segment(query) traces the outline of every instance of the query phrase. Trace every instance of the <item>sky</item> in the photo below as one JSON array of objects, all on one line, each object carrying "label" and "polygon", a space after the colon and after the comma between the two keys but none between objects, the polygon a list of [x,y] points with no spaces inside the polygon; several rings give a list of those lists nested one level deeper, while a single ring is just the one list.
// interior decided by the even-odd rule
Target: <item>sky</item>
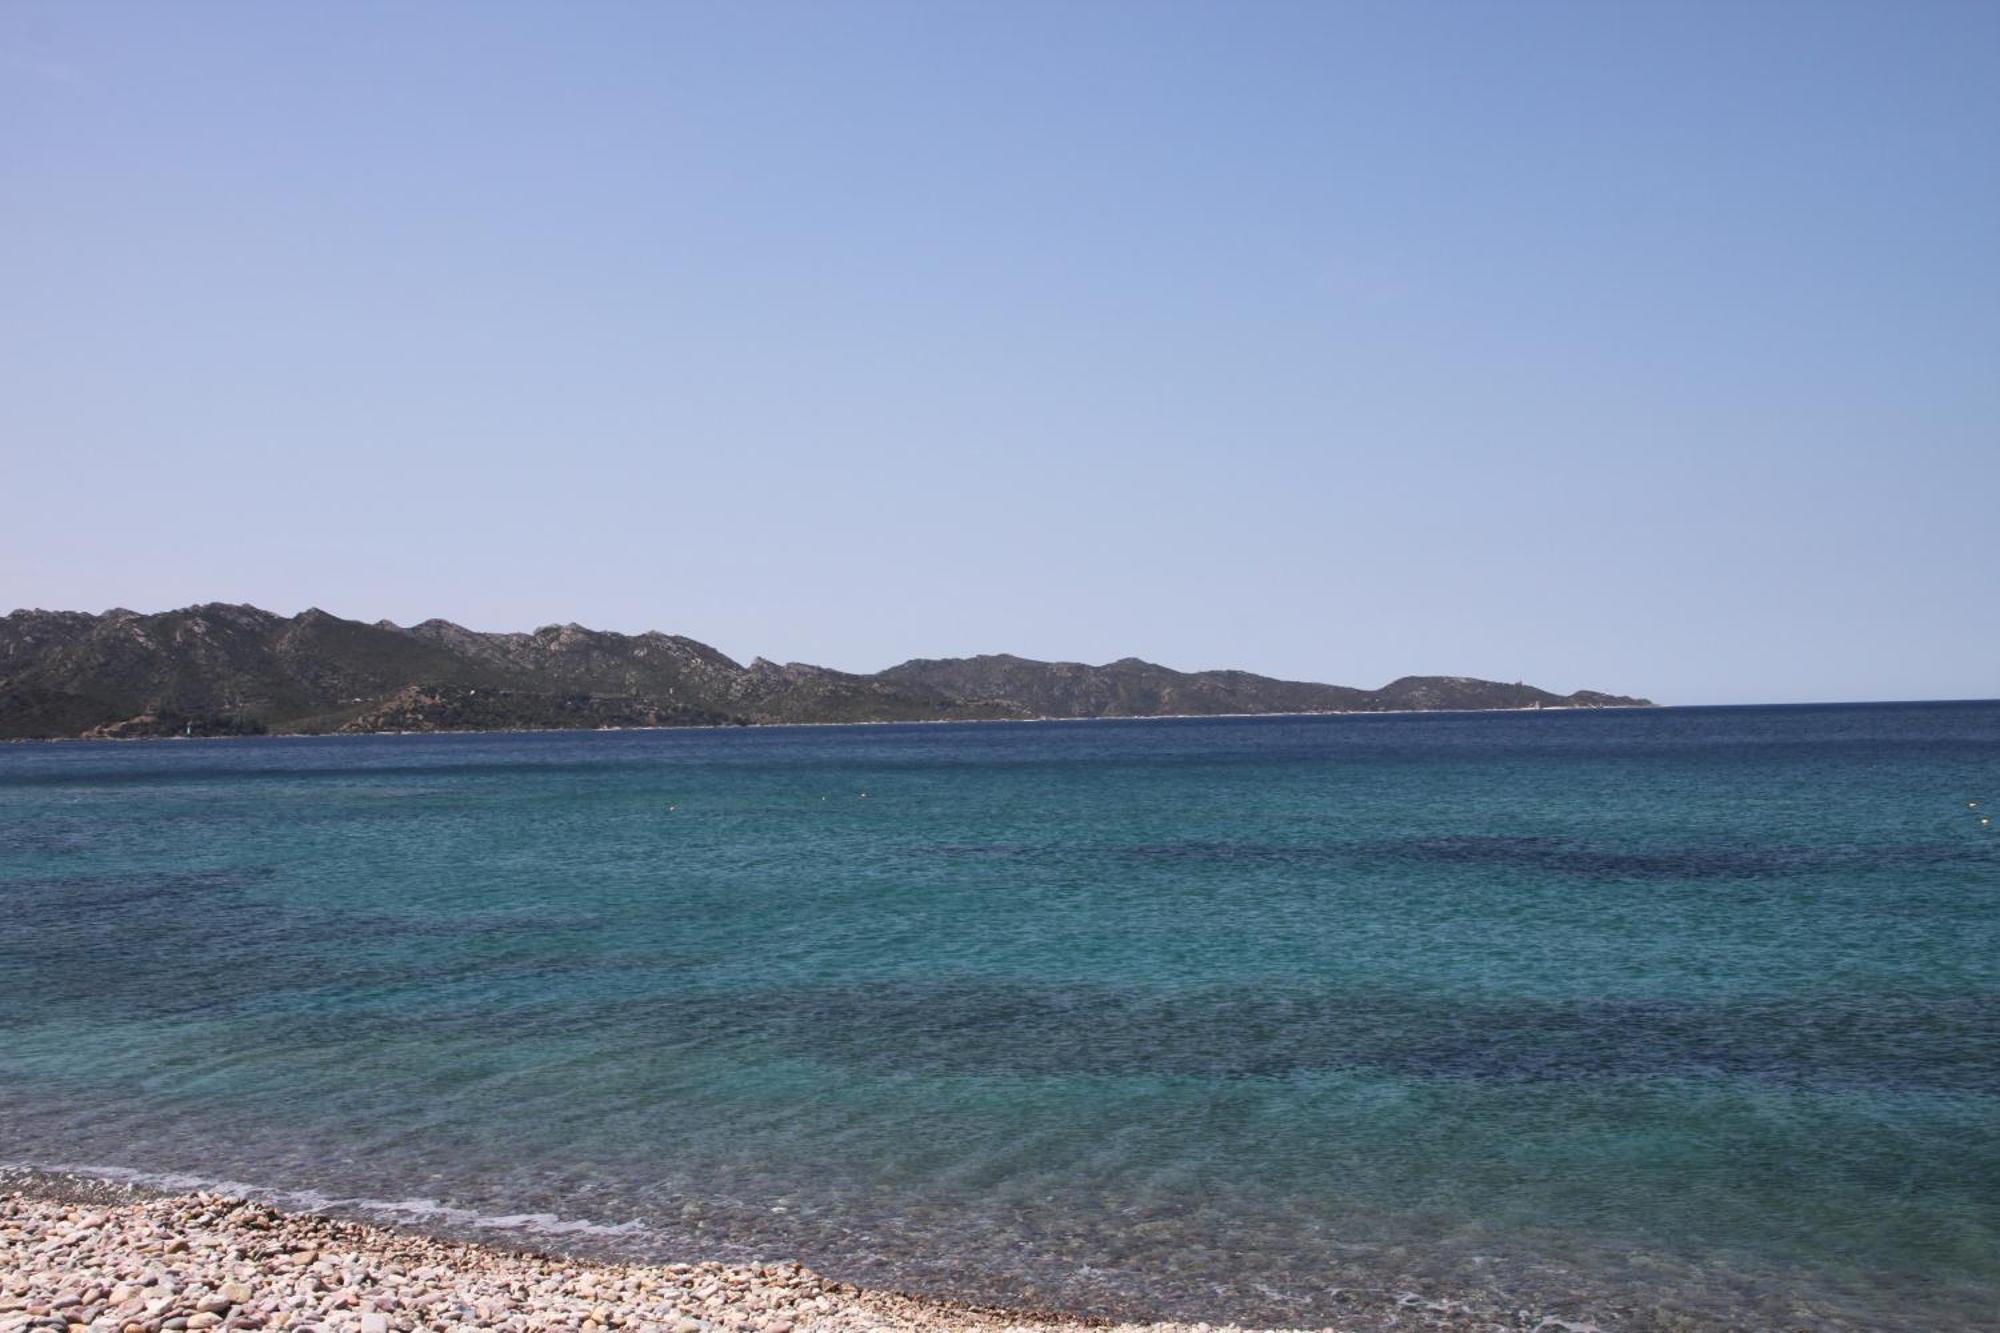
[{"label": "sky", "polygon": [[910,657],[994,652],[1097,662],[1128,656],[1373,687],[1403,674],[1463,674],[1696,703],[2000,696],[2000,4],[1924,3],[1218,3],[242,4],[10,0],[0,24],[0,607],[158,610],[210,600],[508,631],[559,622],[687,634],[731,653],[872,671]]}]

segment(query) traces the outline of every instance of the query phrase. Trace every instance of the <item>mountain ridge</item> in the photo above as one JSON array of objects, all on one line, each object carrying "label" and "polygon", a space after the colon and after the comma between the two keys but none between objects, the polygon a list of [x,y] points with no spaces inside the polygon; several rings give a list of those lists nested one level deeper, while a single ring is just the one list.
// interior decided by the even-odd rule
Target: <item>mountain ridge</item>
[{"label": "mountain ridge", "polygon": [[436,617],[410,626],[342,619],[314,606],[289,618],[248,604],[205,603],[157,613],[17,610],[0,620],[0,739],[120,738],[145,736],[1112,717],[1471,709],[1641,707],[1649,700],[1585,690],[1562,696],[1535,687],[1451,676],[1405,676],[1377,690],[1279,679],[1229,669],[1183,672],[1130,656],[1110,663],[1046,662],[1005,654],[912,659],[871,675],[758,657],[746,665],[695,639],[653,631],[630,635],[570,623],[521,632],[479,632]]}]

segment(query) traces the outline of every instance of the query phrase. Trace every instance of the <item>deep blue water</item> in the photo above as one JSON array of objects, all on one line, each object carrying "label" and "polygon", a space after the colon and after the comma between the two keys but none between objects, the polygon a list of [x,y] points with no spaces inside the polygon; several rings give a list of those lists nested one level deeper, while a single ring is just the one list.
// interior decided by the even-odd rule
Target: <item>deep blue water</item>
[{"label": "deep blue water", "polygon": [[447,1227],[546,1213],[576,1227],[536,1239],[637,1255],[799,1256],[855,1280],[1106,1312],[1364,1323],[1406,1290],[1514,1309],[1598,1314],[1618,1326],[1989,1328],[2000,1297],[2000,703],[0,746],[0,1160],[188,1173],[370,1212],[402,1200]]}]

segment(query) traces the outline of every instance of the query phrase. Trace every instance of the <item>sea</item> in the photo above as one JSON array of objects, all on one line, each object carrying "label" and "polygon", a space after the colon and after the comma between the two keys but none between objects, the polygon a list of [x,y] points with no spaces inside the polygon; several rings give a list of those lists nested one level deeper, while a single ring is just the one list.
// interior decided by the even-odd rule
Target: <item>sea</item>
[{"label": "sea", "polygon": [[980,1303],[1118,1317],[1381,1329],[1457,1319],[1526,1328],[1963,1330],[2000,1327],[2000,702],[21,744],[0,746],[0,1163],[165,1186],[223,1188],[287,1204],[549,1250],[629,1259],[800,1259],[839,1279]]}]

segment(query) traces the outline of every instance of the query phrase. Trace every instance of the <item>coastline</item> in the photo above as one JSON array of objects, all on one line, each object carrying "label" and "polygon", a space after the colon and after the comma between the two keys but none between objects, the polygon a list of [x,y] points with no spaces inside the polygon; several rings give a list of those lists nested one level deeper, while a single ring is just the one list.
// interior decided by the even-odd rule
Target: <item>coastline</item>
[{"label": "coastline", "polygon": [[[420,1329],[619,1329],[639,1333],[1008,1333],[1240,1333],[1235,1324],[1135,1323],[973,1305],[936,1297],[863,1289],[789,1262],[626,1264],[437,1236],[417,1230],[281,1209],[228,1193],[172,1193],[71,1173],[0,1169],[0,1333],[44,1329],[190,1333],[211,1329],[323,1330],[327,1333],[413,1333]],[[1473,1327],[1425,1322],[1430,1328]]]},{"label": "coastline", "polygon": [[[1328,1269],[1326,1294],[1336,1309],[1290,1324],[1235,1318],[1228,1309],[1175,1316],[1170,1307],[1101,1311],[1001,1301],[963,1289],[866,1286],[794,1258],[774,1259],[736,1247],[639,1258],[605,1243],[626,1229],[545,1215],[488,1217],[422,1200],[335,1199],[175,1173],[0,1163],[0,1333],[226,1333],[238,1329],[293,1333],[421,1333],[425,1330],[570,1330],[630,1333],[1618,1333],[1718,1333],[1752,1327],[1858,1333],[1881,1326],[1849,1309],[1766,1294],[1751,1323],[1665,1289],[1549,1292],[1469,1288],[1387,1271],[1363,1277],[1351,1268]],[[1699,1270],[1680,1270],[1678,1281],[1703,1278]]]},{"label": "coastline", "polygon": [[580,735],[603,733],[708,732],[742,732],[763,730],[976,725],[1024,725],[1179,721],[1496,715],[1501,714],[1584,714],[1664,711],[1675,705],[1626,705],[1435,709],[1328,710],[1295,712],[1210,713],[978,718],[866,719],[853,721],[705,723],[679,725],[522,728],[444,728],[425,730],[236,733],[199,736],[167,735],[28,737],[6,738],[8,744],[111,744],[298,739],[326,740],[421,736],[457,737],[470,736]]}]

